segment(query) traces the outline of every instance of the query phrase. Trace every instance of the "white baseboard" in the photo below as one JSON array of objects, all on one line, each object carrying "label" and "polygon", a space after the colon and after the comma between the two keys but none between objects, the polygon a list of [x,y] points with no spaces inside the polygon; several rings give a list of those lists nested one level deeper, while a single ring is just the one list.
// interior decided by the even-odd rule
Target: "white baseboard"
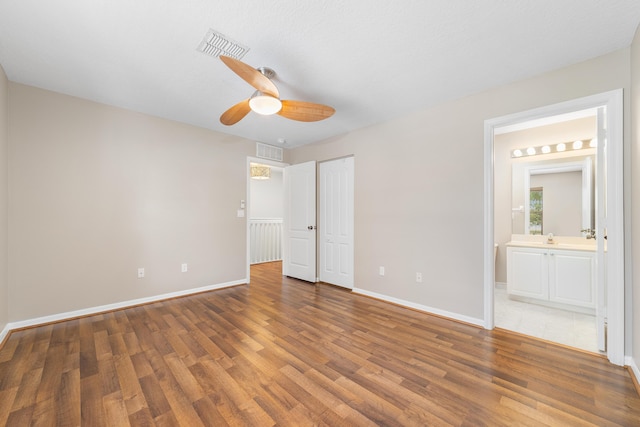
[{"label": "white baseboard", "polygon": [[433,314],[471,324],[484,327],[484,320],[461,315],[459,314],[446,311],[400,299],[357,288],[353,288],[352,292],[377,299],[428,313]]},{"label": "white baseboard", "polygon": [[7,324],[1,332],[0,330],[0,344],[2,343],[10,331],[9,325]]},{"label": "white baseboard", "polygon": [[625,365],[630,367],[633,375],[634,375],[635,379],[639,384],[640,382],[640,370],[632,357],[626,355],[625,360]]},{"label": "white baseboard", "polygon": [[2,333],[0,333],[0,343],[6,334],[12,330],[55,322],[106,312],[159,301],[188,295],[213,290],[249,283],[246,278],[238,280],[186,290],[169,293],[143,298],[78,310],[15,322],[8,323]]}]

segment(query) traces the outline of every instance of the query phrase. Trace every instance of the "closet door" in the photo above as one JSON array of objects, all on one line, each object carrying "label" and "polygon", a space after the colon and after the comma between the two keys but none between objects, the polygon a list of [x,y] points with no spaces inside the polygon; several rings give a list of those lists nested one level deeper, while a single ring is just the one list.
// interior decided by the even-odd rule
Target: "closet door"
[{"label": "closet door", "polygon": [[320,209],[319,217],[319,259],[320,263],[319,273],[321,281],[351,289],[354,285],[354,230],[354,157],[349,157],[320,163],[319,167],[320,191],[319,205]]}]

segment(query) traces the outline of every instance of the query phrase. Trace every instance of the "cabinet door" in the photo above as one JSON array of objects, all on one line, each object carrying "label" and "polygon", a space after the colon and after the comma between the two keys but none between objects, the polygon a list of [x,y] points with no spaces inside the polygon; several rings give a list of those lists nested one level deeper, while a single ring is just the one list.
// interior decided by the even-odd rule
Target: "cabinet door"
[{"label": "cabinet door", "polygon": [[595,306],[595,257],[594,253],[577,251],[556,251],[552,250],[550,253],[550,262],[549,267],[550,279],[549,284],[550,300],[556,302],[594,308]]},{"label": "cabinet door", "polygon": [[507,290],[509,294],[546,300],[549,298],[547,249],[540,249],[509,247],[507,251]]}]

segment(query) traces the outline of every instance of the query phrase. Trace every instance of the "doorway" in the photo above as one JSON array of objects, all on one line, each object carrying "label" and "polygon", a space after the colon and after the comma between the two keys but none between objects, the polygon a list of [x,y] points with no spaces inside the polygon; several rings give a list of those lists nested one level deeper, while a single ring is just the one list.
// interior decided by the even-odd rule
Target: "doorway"
[{"label": "doorway", "polygon": [[[582,234],[562,241],[584,244],[587,237],[599,236],[592,264],[582,259],[577,252],[566,258],[566,252],[557,252],[558,247],[542,246],[520,254],[518,260],[532,259],[535,267],[530,274],[539,274],[544,283],[534,303],[548,299],[549,292],[557,291],[554,287],[568,276],[566,267],[568,260],[581,267],[578,272],[583,273],[586,266],[594,265],[593,279],[596,285],[591,292],[593,308],[601,344],[611,362],[620,365],[624,363],[624,285],[623,262],[624,257],[622,213],[622,91],[618,90],[486,121],[485,126],[485,191],[487,195],[485,210],[485,326],[491,330],[496,324],[496,308],[503,291],[495,285],[504,279],[505,253],[512,250],[505,243],[503,228],[505,215],[513,229],[516,219],[525,218],[525,212],[530,214],[528,202],[515,205],[509,204],[505,213],[505,202],[496,196],[503,195],[500,186],[504,179],[495,175],[503,165],[499,165],[496,155],[502,147],[496,145],[500,134],[522,131],[526,127],[532,128],[550,122],[552,118],[586,111],[596,117],[597,165],[597,188],[594,192],[600,204],[592,209],[596,215],[585,224],[582,219],[574,219]],[[531,162],[541,159],[551,152],[538,150],[549,150],[550,141],[537,144],[527,144],[520,147],[509,147],[512,157],[522,157]],[[530,236],[526,234],[524,239],[538,244],[536,237],[543,245],[545,236]],[[498,256],[494,260],[494,243],[499,243]],[[562,141],[555,141],[559,148],[566,149]],[[606,255],[604,251],[605,242],[603,236],[608,236]],[[604,329],[605,322],[607,326],[606,343]],[[535,230],[539,225],[528,224]],[[607,272],[603,267],[606,256]],[[553,236],[549,235],[549,242],[553,242]],[[512,194],[511,202],[517,197]],[[515,159],[514,164],[523,161]],[[536,279],[529,282],[537,284]],[[548,306],[555,304],[540,304]]]},{"label": "doorway", "polygon": [[[247,283],[251,279],[250,271],[252,265],[263,263],[282,261],[282,235],[284,200],[283,171],[286,164],[259,158],[247,158],[247,197],[246,201],[247,243]],[[244,208],[243,204],[242,200],[240,208]]]},{"label": "doorway", "polygon": [[349,289],[353,289],[354,265],[354,156],[350,156],[321,162],[318,166],[314,160],[286,167],[284,171],[285,202],[283,234],[283,275],[314,283],[320,281]]},{"label": "doorway", "polygon": [[[251,157],[247,158],[247,263],[246,278],[250,281],[252,264],[281,260],[283,274],[311,282],[321,281],[348,288],[353,288],[354,256],[354,157],[351,156],[322,162],[318,172],[314,161],[293,165]],[[321,232],[319,264],[320,278],[317,277],[316,232]],[[268,168],[270,172],[256,171],[256,179],[252,178],[252,167]],[[316,188],[317,184],[319,188],[320,197],[316,208]],[[319,214],[320,228],[316,227],[316,210]],[[241,210],[244,214],[245,201],[241,201]],[[316,174],[320,174],[320,183],[316,184]]]},{"label": "doorway", "polygon": [[[592,109],[548,118],[544,123],[537,122],[497,128],[494,133],[495,176],[494,201],[494,239],[500,250],[496,257],[495,269],[494,310],[495,326],[592,352],[599,352],[597,337],[595,297],[595,257],[597,240],[584,230],[595,229],[595,210],[594,185],[596,174],[591,166],[597,164],[597,109]],[[572,278],[564,280],[567,285],[557,293],[556,283],[549,277],[560,262],[560,266],[578,263]],[[564,243],[573,242],[581,251],[557,251],[560,240]],[[549,232],[554,235],[554,243],[543,248],[538,244],[548,238]],[[511,246],[513,242],[533,242],[532,246]],[[530,148],[538,148],[536,154]]]}]

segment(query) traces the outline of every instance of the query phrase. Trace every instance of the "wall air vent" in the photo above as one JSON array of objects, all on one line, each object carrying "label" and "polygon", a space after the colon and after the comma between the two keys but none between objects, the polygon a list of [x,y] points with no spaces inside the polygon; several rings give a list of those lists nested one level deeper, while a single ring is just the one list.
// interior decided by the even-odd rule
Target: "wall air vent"
[{"label": "wall air vent", "polygon": [[197,50],[201,52],[216,58],[222,55],[231,57],[237,59],[241,59],[249,50],[249,48],[238,43],[230,39],[224,35],[210,28],[197,48]]},{"label": "wall air vent", "polygon": [[256,145],[257,150],[256,155],[257,157],[281,162],[283,159],[283,150],[282,148],[269,145],[257,142]]}]

